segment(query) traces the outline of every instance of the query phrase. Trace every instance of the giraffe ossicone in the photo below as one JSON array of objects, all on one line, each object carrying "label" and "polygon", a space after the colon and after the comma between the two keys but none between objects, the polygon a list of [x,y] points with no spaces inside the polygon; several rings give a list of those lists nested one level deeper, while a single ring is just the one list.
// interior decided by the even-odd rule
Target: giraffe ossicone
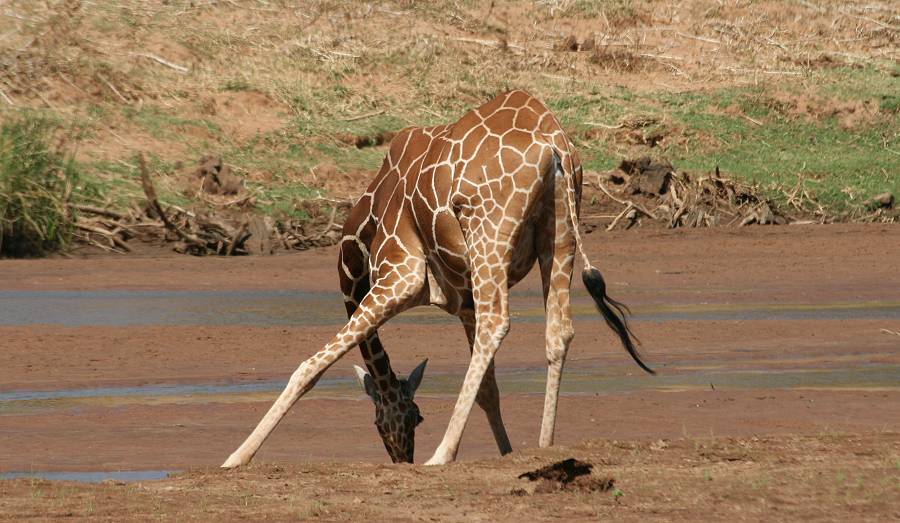
[{"label": "giraffe ossicone", "polygon": [[501,454],[512,451],[501,416],[493,359],[509,328],[508,291],[537,264],[540,268],[546,311],[545,349],[548,362],[547,384],[539,444],[545,447],[553,443],[559,387],[566,354],[574,333],[570,309],[570,289],[576,253],[584,260],[582,279],[603,317],[639,366],[652,374],[637,352],[621,304],[609,298],[600,271],[593,267],[584,252],[577,225],[583,173],[578,155],[555,116],[536,97],[517,89],[503,94],[462,116],[456,123],[437,126],[405,128],[394,137],[378,174],[350,212],[343,231],[337,268],[349,320],[333,339],[294,372],[287,386],[248,438],[222,465],[228,468],[248,463],[287,411],[336,360],[358,345],[367,369],[357,376],[376,406],[376,427],[393,462],[413,462],[415,428],[422,418],[413,400],[424,371],[424,362],[405,380],[397,379],[376,329],[395,315],[414,306],[433,304],[460,318],[469,340],[471,360],[444,438],[427,464],[442,464],[455,459],[466,423],[475,402],[485,411]]}]

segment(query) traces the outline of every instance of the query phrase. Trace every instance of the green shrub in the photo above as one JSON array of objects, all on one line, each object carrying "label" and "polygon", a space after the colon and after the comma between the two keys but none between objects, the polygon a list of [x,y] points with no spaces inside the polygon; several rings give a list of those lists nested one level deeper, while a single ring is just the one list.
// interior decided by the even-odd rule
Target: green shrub
[{"label": "green shrub", "polygon": [[27,112],[5,120],[0,127],[0,256],[19,257],[31,257],[40,256],[65,248],[70,242],[73,231],[73,220],[67,207],[68,197],[77,180],[77,172],[73,160],[51,145],[52,133],[55,126],[49,119]]}]

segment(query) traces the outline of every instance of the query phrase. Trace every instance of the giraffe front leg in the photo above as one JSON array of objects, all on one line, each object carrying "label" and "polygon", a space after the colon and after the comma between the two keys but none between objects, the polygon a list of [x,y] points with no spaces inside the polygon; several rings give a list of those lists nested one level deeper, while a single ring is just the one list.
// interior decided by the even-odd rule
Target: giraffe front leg
[{"label": "giraffe front leg", "polygon": [[[476,397],[476,401],[485,413],[487,418],[500,453],[502,456],[513,451],[501,416],[499,391],[496,381],[493,362],[491,362],[486,372]],[[476,330],[476,323],[474,317],[464,317],[463,322],[469,343],[471,355],[474,345]]]},{"label": "giraffe front leg", "polygon": [[348,351],[370,337],[381,324],[410,306],[423,288],[425,261],[411,256],[406,262],[380,278],[353,313],[349,321],[323,349],[301,364],[291,377],[286,387],[251,434],[235,452],[231,454],[221,467],[232,468],[249,463],[264,442],[296,401],[313,387],[322,374],[336,361]]}]

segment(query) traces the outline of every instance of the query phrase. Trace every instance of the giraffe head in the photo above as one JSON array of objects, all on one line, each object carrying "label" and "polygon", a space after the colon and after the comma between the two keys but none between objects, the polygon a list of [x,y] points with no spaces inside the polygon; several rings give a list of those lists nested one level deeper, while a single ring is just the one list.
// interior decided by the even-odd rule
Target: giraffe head
[{"label": "giraffe head", "polygon": [[413,370],[407,379],[395,380],[385,393],[379,390],[370,374],[359,366],[355,366],[358,380],[364,391],[374,402],[376,409],[376,418],[375,423],[387,451],[394,463],[413,463],[415,429],[423,420],[418,407],[414,401],[414,395],[421,382],[427,362],[427,358]]}]

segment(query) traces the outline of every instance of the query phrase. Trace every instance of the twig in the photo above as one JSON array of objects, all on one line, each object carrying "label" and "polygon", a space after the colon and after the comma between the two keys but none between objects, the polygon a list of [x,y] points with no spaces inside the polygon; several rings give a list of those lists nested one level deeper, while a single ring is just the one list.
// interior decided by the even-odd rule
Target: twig
[{"label": "twig", "polygon": [[46,106],[54,110],[58,110],[58,108],[53,104],[44,96],[40,90],[36,89],[32,89],[32,93],[33,91],[41,100]]},{"label": "twig", "polygon": [[186,74],[189,70],[187,67],[174,63],[156,55],[151,53],[128,53],[132,56],[135,56],[147,58],[152,60],[160,64],[171,68],[177,71],[182,74]]},{"label": "twig", "polygon": [[14,106],[16,105],[10,97],[1,89],[0,90],[0,97],[2,97],[10,106]]},{"label": "twig", "polygon": [[618,215],[615,218],[606,229],[606,231],[610,231],[614,229],[622,218],[626,216],[629,212],[633,211],[633,206],[631,202],[629,202],[625,209]]},{"label": "twig", "polygon": [[624,124],[620,123],[615,125],[610,125],[598,122],[585,121],[585,124],[606,129],[613,130],[624,128]]},{"label": "twig", "polygon": [[729,70],[733,72],[740,73],[750,73],[754,74],[759,73],[771,75],[778,75],[801,76],[805,73],[797,71],[762,70],[756,69],[750,69],[735,67],[730,67],[726,66],[721,69]]},{"label": "twig", "polygon": [[900,332],[882,328],[881,330],[880,328],[880,332],[887,334],[895,335],[900,336]]},{"label": "twig", "polygon": [[459,37],[455,37],[451,39],[453,40],[468,43],[473,43],[485,46],[497,48],[506,48],[524,51],[524,47],[508,42],[492,40],[487,40]]},{"label": "twig", "polygon": [[57,72],[58,76],[66,83],[78,91],[86,94],[86,92],[81,88],[74,83],[61,72]]},{"label": "twig", "polygon": [[894,26],[884,23],[872,18],[860,15],[858,15],[844,11],[843,14],[855,18],[873,23],[883,28],[888,29],[892,31],[900,31],[900,26]]},{"label": "twig", "polygon": [[116,96],[126,104],[130,103],[128,99],[126,99],[106,77],[100,73],[97,73],[97,77],[109,87]]},{"label": "twig", "polygon": [[676,31],[677,35],[682,37],[695,40],[713,44],[721,45],[721,41],[709,38],[702,37],[688,34]]},{"label": "twig", "polygon": [[197,236],[184,231],[169,219],[160,204],[146,166],[146,162],[143,154],[140,154],[139,159],[140,175],[143,188],[149,204],[153,210],[162,221],[166,228],[172,231],[184,240],[198,246],[206,250],[206,242]]},{"label": "twig", "polygon": [[115,234],[107,230],[82,223],[76,223],[75,227],[83,231],[100,235],[106,238],[116,246],[127,252],[131,250],[124,241]]},{"label": "twig", "polygon": [[111,252],[119,254],[125,254],[125,252],[110,246],[102,244],[95,239],[89,235],[85,234],[86,235],[77,234],[78,240],[83,242],[94,246],[103,250],[107,252]]},{"label": "twig", "polygon": [[232,237],[231,242],[226,251],[226,255],[231,256],[234,250],[243,237],[248,228],[249,222],[245,219],[241,224],[239,228]]},{"label": "twig", "polygon": [[312,240],[317,242],[323,238],[332,228],[335,224],[335,220],[338,208],[336,205],[332,207],[332,211],[330,215],[329,221],[325,228],[321,229],[320,233]]},{"label": "twig", "polygon": [[84,204],[68,203],[69,207],[82,212],[104,216],[118,220],[122,220],[126,218],[126,215],[112,210],[107,209]]},{"label": "twig", "polygon": [[348,122],[360,120],[365,119],[383,114],[386,110],[384,109],[373,112],[346,118],[341,118],[342,121]]},{"label": "twig", "polygon": [[223,207],[227,207],[232,205],[236,205],[240,206],[254,198],[254,194],[247,194],[234,199],[222,202],[219,202],[205,196],[202,191],[197,193],[197,196],[206,203],[212,205]]},{"label": "twig", "polygon": [[763,123],[750,117],[742,112],[738,112],[738,115],[743,118],[752,123],[758,126],[763,126]]},{"label": "twig", "polygon": [[616,197],[611,194],[599,180],[595,180],[594,184],[610,198],[615,201],[623,205],[630,205],[647,216],[655,220],[658,219],[655,214],[645,208],[636,202],[623,200]]}]

